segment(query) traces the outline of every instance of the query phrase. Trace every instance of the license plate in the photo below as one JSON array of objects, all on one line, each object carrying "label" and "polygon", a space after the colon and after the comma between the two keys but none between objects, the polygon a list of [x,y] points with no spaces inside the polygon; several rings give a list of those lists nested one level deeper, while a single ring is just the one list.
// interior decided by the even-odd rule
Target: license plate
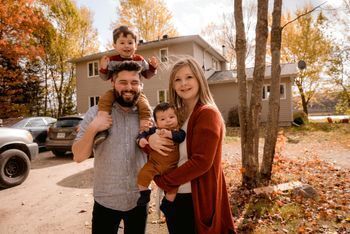
[{"label": "license plate", "polygon": [[65,138],[65,133],[57,133],[57,138],[61,139],[64,138]]}]

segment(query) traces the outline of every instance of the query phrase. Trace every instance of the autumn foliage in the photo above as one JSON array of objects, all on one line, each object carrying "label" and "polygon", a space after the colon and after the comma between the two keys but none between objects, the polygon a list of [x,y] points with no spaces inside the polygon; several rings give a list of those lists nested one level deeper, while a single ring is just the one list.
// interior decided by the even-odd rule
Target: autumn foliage
[{"label": "autumn foliage", "polygon": [[42,115],[60,116],[75,113],[74,93],[75,87],[75,68],[69,61],[73,58],[81,57],[89,53],[97,52],[98,48],[97,37],[97,31],[92,26],[92,15],[89,9],[83,7],[79,8],[73,0],[40,0],[34,1],[26,0],[8,1],[0,0],[0,118],[21,116]]},{"label": "autumn foliage", "polygon": [[31,0],[1,0],[0,9],[0,96],[0,117],[13,117],[26,111],[26,104],[25,95],[27,84],[38,78],[27,72],[28,65],[34,62],[39,57],[44,55],[44,50],[41,42],[43,29],[47,26],[47,22],[40,11]]}]

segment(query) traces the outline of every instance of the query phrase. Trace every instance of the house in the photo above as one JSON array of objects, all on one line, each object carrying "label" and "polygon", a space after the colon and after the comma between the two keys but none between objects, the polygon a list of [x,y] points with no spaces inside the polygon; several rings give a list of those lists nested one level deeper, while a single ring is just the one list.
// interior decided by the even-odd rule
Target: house
[{"label": "house", "polygon": [[[235,71],[217,71],[208,78],[208,83],[212,94],[213,94],[215,101],[225,120],[227,120],[229,110],[233,107],[238,107],[239,103],[238,88],[237,77]],[[292,83],[297,74],[297,69],[295,64],[281,64],[280,99],[279,126],[290,126],[293,119]],[[271,66],[267,66],[265,70],[265,78],[262,91],[262,105],[261,122],[267,122],[268,104],[268,99],[270,92]],[[251,93],[253,74],[253,68],[246,68],[246,75],[248,83],[248,92]]]},{"label": "house", "polygon": [[[183,36],[170,38],[165,35],[162,39],[148,42],[139,41],[137,53],[142,55],[145,59],[155,56],[159,59],[160,65],[156,76],[149,80],[144,80],[144,92],[148,98],[151,105],[154,106],[163,101],[168,101],[168,81],[171,65],[178,59],[185,56],[192,56],[199,62],[203,69],[209,84],[210,89],[219,108],[222,113],[225,120],[230,109],[238,104],[238,90],[236,77],[233,71],[226,70],[226,60],[222,54],[217,51],[201,37],[197,35]],[[71,61],[76,64],[77,86],[77,110],[80,114],[86,112],[89,107],[98,103],[99,96],[112,87],[110,82],[101,80],[98,75],[98,61],[104,55],[110,56],[116,53],[114,50],[104,52],[85,56]],[[287,64],[282,66],[281,78],[281,102],[280,121],[281,125],[289,125],[292,120],[292,91],[291,93],[292,80],[296,73],[296,67],[292,64]],[[262,121],[266,121],[267,107],[268,102],[270,69],[267,67],[265,83],[262,91],[263,99],[263,106]],[[247,69],[247,78],[251,80],[252,76],[252,69]]]}]

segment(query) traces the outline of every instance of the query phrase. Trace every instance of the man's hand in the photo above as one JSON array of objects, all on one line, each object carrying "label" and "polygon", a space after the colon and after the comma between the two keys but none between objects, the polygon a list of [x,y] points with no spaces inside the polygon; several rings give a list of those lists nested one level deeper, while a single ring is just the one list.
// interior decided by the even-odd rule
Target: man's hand
[{"label": "man's hand", "polygon": [[160,135],[156,133],[154,134],[153,134],[149,137],[148,142],[151,148],[156,151],[162,155],[166,156],[168,155],[167,152],[171,152],[173,150],[170,148],[166,146],[169,146],[174,145],[173,141],[165,137],[160,136]]},{"label": "man's hand", "polygon": [[140,122],[140,132],[147,131],[153,126],[153,122],[149,119],[141,119]]},{"label": "man's hand", "polygon": [[103,56],[100,61],[100,68],[105,69],[107,69],[107,67],[110,61],[109,57],[105,56]]},{"label": "man's hand", "polygon": [[154,56],[152,56],[148,61],[150,65],[151,65],[155,68],[157,68],[159,63],[158,62],[157,58]]},{"label": "man's hand", "polygon": [[111,127],[113,121],[111,115],[104,111],[99,111],[97,115],[90,124],[90,127],[94,129],[94,131],[99,132],[107,129]]}]

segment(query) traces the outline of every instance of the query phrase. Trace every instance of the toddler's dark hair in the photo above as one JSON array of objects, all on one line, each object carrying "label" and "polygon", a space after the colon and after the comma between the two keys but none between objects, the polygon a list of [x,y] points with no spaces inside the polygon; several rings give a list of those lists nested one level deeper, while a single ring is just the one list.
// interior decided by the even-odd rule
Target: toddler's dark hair
[{"label": "toddler's dark hair", "polygon": [[122,36],[127,37],[127,35],[131,35],[132,37],[135,41],[136,44],[137,42],[137,37],[135,33],[127,26],[123,25],[124,26],[119,26],[118,28],[114,29],[113,34],[113,41],[115,44],[117,40],[122,34]]}]

